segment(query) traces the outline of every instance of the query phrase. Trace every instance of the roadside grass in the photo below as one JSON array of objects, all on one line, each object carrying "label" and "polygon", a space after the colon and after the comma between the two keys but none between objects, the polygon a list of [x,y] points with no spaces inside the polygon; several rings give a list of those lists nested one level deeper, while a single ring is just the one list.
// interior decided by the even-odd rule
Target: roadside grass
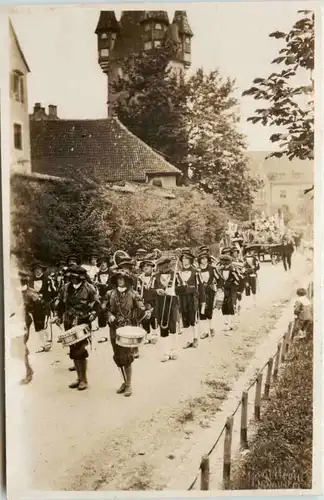
[{"label": "roadside grass", "polygon": [[257,489],[312,489],[312,432],[313,410],[313,339],[294,342],[282,376],[272,393],[271,399],[266,408],[259,426],[248,452],[234,468],[230,489],[234,490]]}]

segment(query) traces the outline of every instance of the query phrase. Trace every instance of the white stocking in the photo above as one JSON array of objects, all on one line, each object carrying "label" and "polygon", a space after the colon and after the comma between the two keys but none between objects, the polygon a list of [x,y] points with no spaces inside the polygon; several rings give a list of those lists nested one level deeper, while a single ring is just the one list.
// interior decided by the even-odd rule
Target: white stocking
[{"label": "white stocking", "polygon": [[200,334],[202,335],[208,333],[209,333],[210,326],[209,325],[209,320],[208,320],[204,319],[206,320],[200,320]]},{"label": "white stocking", "polygon": [[198,339],[199,331],[199,324],[197,323],[196,322],[195,326],[191,327],[192,329],[192,336],[193,340],[196,339]]}]

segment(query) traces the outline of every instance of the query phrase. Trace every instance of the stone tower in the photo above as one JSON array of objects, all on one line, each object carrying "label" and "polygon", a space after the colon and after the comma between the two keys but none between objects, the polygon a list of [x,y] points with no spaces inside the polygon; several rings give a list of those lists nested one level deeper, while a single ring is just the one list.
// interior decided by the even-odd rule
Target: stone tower
[{"label": "stone tower", "polygon": [[108,116],[113,116],[113,104],[116,97],[111,90],[109,85],[121,74],[121,63],[123,59],[133,53],[147,52],[160,47],[164,38],[168,37],[178,44],[178,48],[170,65],[178,75],[182,73],[191,65],[191,41],[193,34],[188,21],[186,11],[176,11],[171,24],[166,11],[123,11],[119,23],[117,20],[114,11],[101,11],[96,31],[98,43],[98,62],[102,70],[107,76],[107,98]]}]

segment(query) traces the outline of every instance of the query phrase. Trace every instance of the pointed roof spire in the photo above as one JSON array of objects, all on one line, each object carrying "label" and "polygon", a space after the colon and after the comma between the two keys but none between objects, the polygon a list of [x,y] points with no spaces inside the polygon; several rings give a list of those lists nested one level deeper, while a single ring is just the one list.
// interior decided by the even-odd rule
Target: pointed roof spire
[{"label": "pointed roof spire", "polygon": [[145,11],[145,13],[142,20],[143,21],[151,20],[169,25],[170,24],[168,14],[166,11],[160,11],[156,10],[154,11]]},{"label": "pointed roof spire", "polygon": [[98,34],[99,32],[106,31],[116,32],[116,34],[119,30],[119,27],[114,11],[101,11],[97,27],[95,33]]},{"label": "pointed roof spire", "polygon": [[177,24],[173,22],[173,23],[169,25],[168,30],[168,36],[172,41],[176,43],[180,43],[179,32],[179,28]]},{"label": "pointed roof spire", "polygon": [[177,24],[179,29],[179,33],[184,34],[191,37],[193,36],[193,33],[189,25],[189,24],[186,11],[175,11],[173,22]]}]

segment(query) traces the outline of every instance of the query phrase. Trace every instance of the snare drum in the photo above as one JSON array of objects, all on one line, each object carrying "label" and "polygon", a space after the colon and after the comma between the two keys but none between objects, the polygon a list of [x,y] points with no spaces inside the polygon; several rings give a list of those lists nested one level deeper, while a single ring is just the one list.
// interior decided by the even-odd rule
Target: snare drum
[{"label": "snare drum", "polygon": [[91,335],[90,329],[89,328],[86,324],[82,324],[74,327],[68,330],[63,334],[58,337],[58,339],[62,344],[65,347],[70,346],[89,338]]},{"label": "snare drum", "polygon": [[147,331],[140,327],[130,326],[126,326],[116,329],[116,344],[121,347],[132,348],[141,346],[144,343]]}]

